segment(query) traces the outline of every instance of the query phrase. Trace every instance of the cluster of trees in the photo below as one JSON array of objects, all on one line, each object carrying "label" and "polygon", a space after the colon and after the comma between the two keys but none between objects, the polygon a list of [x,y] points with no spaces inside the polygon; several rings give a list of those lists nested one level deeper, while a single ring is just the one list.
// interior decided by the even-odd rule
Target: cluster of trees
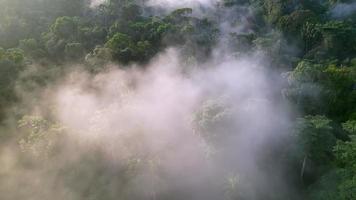
[{"label": "cluster of trees", "polygon": [[14,91],[14,87],[15,85],[16,79],[21,70],[23,70],[25,63],[24,65],[24,60],[25,58],[22,50],[15,48],[4,50],[6,49],[0,48],[0,90],[1,94],[0,99],[0,118],[1,120],[5,119],[3,118],[5,114],[5,108],[7,108],[9,103],[10,102],[14,101],[16,99],[16,95]]},{"label": "cluster of trees", "polygon": [[[94,8],[89,8],[90,2],[85,0],[65,1],[51,0],[43,1],[30,1],[25,5],[19,1],[1,1],[1,16],[0,46],[4,48],[13,48],[17,47],[23,49],[26,56],[35,60],[45,59],[57,64],[82,59],[89,53],[95,55],[94,48],[106,48],[111,49],[112,59],[121,63],[127,64],[131,62],[146,62],[165,46],[190,43],[191,47],[198,46],[206,46],[207,50],[203,53],[208,54],[209,47],[214,44],[217,29],[208,19],[202,19],[191,16],[192,9],[188,8],[179,9],[165,16],[156,16],[147,9],[143,15],[145,7],[132,0],[112,0]],[[196,54],[201,53],[195,50]]]},{"label": "cluster of trees", "polygon": [[[275,1],[271,0],[265,2],[266,9],[265,18],[281,32],[288,43],[296,45],[300,49],[289,56],[297,59],[291,61],[293,70],[285,74],[289,86],[282,91],[283,95],[292,102],[295,107],[300,111],[300,117],[296,119],[294,131],[297,138],[297,144],[298,154],[295,158],[298,162],[302,180],[302,187],[309,199],[354,199],[356,194],[355,187],[355,146],[354,133],[356,118],[356,112],[355,108],[356,102],[356,40],[356,19],[354,15],[345,16],[337,19],[330,15],[330,10],[340,3],[352,3],[352,1]],[[287,52],[282,47],[281,52]]]},{"label": "cluster of trees", "polygon": [[[2,0],[0,4],[0,55],[2,76],[1,80],[4,85],[0,89],[2,96],[0,110],[6,108],[14,99],[13,87],[21,66],[27,74],[22,76],[20,81],[25,88],[30,89],[29,85],[43,86],[52,79],[56,79],[56,75],[52,71],[61,72],[68,63],[80,63],[86,66],[88,70],[94,73],[101,71],[108,62],[116,62],[126,65],[133,63],[144,64],[160,51],[169,45],[179,45],[186,50],[186,54],[201,60],[208,56],[217,39],[217,32],[216,24],[205,18],[191,17],[192,9],[188,8],[179,9],[163,16],[157,16],[141,3],[133,0],[110,0],[94,8],[90,8],[90,1],[84,0],[36,0],[24,2],[18,0],[12,1]],[[28,69],[31,65],[39,68],[30,73]]]},{"label": "cluster of trees", "polygon": [[[249,25],[247,29],[238,33],[231,33],[229,37],[229,49],[238,54],[263,51],[270,60],[270,66],[284,72],[288,87],[281,92],[300,112],[291,131],[290,136],[295,138],[296,144],[286,147],[285,151],[291,154],[289,163],[296,179],[301,178],[299,186],[308,199],[338,200],[356,199],[356,35],[356,17],[352,15],[335,18],[330,14],[330,10],[340,3],[347,4],[353,0],[303,0],[225,0],[220,9],[232,9],[243,6],[249,6],[253,14],[247,18]],[[132,63],[145,64],[160,51],[169,46],[179,46],[187,60],[193,58],[199,62],[208,58],[217,42],[219,35],[219,19],[192,16],[192,8],[183,8],[164,15],[155,15],[150,8],[135,0],[108,0],[93,9],[88,0],[0,0],[0,120],[3,124],[7,109],[18,100],[15,89],[17,83],[29,90],[43,86],[57,78],[68,63],[81,63],[92,73],[101,72],[107,62],[116,62],[126,66]],[[53,148],[51,140],[64,130],[59,125],[40,118],[26,116],[19,120],[19,129],[27,128],[19,144],[21,149],[36,155],[45,150],[47,157],[49,149]],[[217,131],[212,129],[212,124],[220,121],[206,119],[198,131],[205,132]],[[218,113],[225,109],[220,105],[211,105],[203,108],[204,112]],[[207,140],[213,144],[218,142],[214,135],[206,134]],[[31,66],[36,66],[36,70],[30,70]],[[218,115],[224,119],[225,115]]]}]

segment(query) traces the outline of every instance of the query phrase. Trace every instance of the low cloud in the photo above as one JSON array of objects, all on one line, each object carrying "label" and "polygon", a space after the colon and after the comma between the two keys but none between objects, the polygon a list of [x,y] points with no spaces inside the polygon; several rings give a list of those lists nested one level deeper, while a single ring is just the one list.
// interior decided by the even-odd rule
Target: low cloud
[{"label": "low cloud", "polygon": [[[101,173],[102,181],[107,181],[107,188],[101,185],[94,189],[96,195],[104,191],[109,196],[126,199],[163,199],[167,197],[199,199],[237,198],[250,199],[264,199],[277,193],[281,196],[288,196],[291,191],[283,176],[283,165],[269,155],[285,135],[290,124],[288,107],[275,94],[281,85],[271,81],[273,72],[268,71],[256,58],[237,59],[233,57],[214,58],[209,62],[188,72],[184,70],[176,49],[169,49],[155,59],[146,69],[136,66],[126,69],[119,69],[113,66],[112,70],[94,76],[82,71],[72,72],[60,83],[46,91],[43,101],[56,108],[51,112],[43,105],[41,113],[52,112],[54,120],[65,128],[65,139],[58,143],[57,153],[49,165],[25,170],[15,161],[8,159],[18,157],[3,152],[0,161],[14,166],[2,168],[8,172],[17,176],[6,176],[0,188],[4,189],[7,178],[14,184],[24,183],[21,194],[12,191],[10,199],[18,199],[20,194],[35,199],[47,197],[54,199],[84,199],[92,177],[98,177],[94,173]],[[21,180],[20,176],[28,176],[30,182]],[[128,182],[123,182],[128,175]],[[270,161],[264,163],[265,158]]]},{"label": "low cloud", "polygon": [[337,18],[343,18],[351,15],[355,13],[356,9],[356,2],[352,3],[341,3],[337,4],[331,9],[330,13],[332,17]]}]

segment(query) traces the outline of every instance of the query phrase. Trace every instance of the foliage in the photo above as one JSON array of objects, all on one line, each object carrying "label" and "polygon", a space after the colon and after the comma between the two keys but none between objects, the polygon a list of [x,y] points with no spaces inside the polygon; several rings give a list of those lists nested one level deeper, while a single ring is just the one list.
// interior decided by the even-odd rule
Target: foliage
[{"label": "foliage", "polygon": [[[3,130],[6,118],[15,106],[14,120],[18,121],[17,134],[12,135],[19,143],[19,148],[24,154],[39,157],[50,157],[55,151],[56,145],[65,131],[63,127],[48,117],[32,116],[17,104],[21,99],[36,102],[36,98],[28,100],[26,95],[19,95],[19,88],[30,94],[36,89],[47,89],[48,83],[55,83],[74,64],[79,64],[90,73],[99,73],[107,69],[109,63],[120,63],[120,67],[128,67],[132,64],[147,64],[155,55],[169,47],[176,47],[185,63],[210,61],[214,47],[228,46],[224,54],[231,51],[234,56],[264,55],[266,67],[283,72],[287,86],[282,91],[283,95],[299,113],[286,137],[294,141],[295,145],[288,145],[280,152],[294,152],[286,159],[293,174],[299,174],[302,170],[302,181],[299,192],[305,194],[310,199],[356,199],[356,138],[356,21],[355,14],[343,17],[333,17],[332,12],[338,5],[351,4],[352,0],[225,0],[218,4],[216,9],[188,8],[181,8],[167,12],[147,6],[146,1],[132,0],[107,0],[96,6],[90,6],[89,0],[0,0],[0,63],[0,130]],[[193,118],[194,130],[205,143],[208,155],[224,148],[220,142],[228,136],[226,126],[233,126],[230,116],[230,105],[225,105],[223,100],[205,101]],[[66,168],[69,185],[76,178],[90,182],[91,177],[97,178],[104,174],[97,182],[74,184],[70,186],[84,193],[93,192],[96,186],[100,188],[93,198],[111,199],[105,187],[99,187],[111,182],[110,168],[98,157],[104,157],[100,153],[93,151]],[[122,169],[125,173],[119,176],[123,186],[129,182],[131,173],[136,173],[139,167],[158,166],[155,160],[132,156],[131,160],[123,164]],[[233,175],[228,178],[226,197],[232,199],[239,189],[237,176]],[[125,186],[113,195],[128,196],[135,199]],[[243,9],[249,10],[243,20],[239,20]],[[94,165],[89,169],[85,169],[86,165]],[[74,171],[78,165],[80,170]],[[226,41],[220,40],[221,35]],[[90,153],[98,156],[93,158]]]},{"label": "foliage", "polygon": [[295,11],[289,15],[284,16],[280,18],[278,23],[280,27],[283,31],[284,33],[289,34],[296,36],[300,35],[300,31],[305,24],[309,22],[310,23],[314,23],[318,21],[317,17],[314,13],[309,10],[297,10]]},{"label": "foliage", "polygon": [[303,111],[308,114],[326,114],[337,120],[348,118],[354,111],[351,107],[355,102],[355,92],[353,88],[354,82],[354,76],[352,67],[337,66],[331,62],[328,62],[324,64],[316,64],[309,61],[301,61],[296,68],[292,72],[288,74],[289,88],[283,92],[284,94],[302,108]]},{"label": "foliage", "polygon": [[327,51],[339,58],[344,58],[350,55],[354,55],[356,52],[356,28],[354,27],[350,24],[346,22],[336,21],[332,21],[328,22],[322,26],[322,32],[324,40],[323,39],[323,44]]},{"label": "foliage", "polygon": [[298,143],[299,147],[303,149],[303,154],[310,159],[314,163],[318,165],[324,165],[332,159],[332,153],[333,147],[336,143],[336,139],[332,131],[332,127],[330,125],[331,120],[328,119],[324,116],[307,116],[297,120],[295,134],[298,139]]},{"label": "foliage", "polygon": [[25,60],[23,53],[20,49],[9,49],[5,50],[1,48],[0,49],[0,104],[0,122],[5,112],[5,111],[8,107],[12,103],[17,99],[15,94],[14,87],[16,79],[21,70],[24,68],[24,58]]}]

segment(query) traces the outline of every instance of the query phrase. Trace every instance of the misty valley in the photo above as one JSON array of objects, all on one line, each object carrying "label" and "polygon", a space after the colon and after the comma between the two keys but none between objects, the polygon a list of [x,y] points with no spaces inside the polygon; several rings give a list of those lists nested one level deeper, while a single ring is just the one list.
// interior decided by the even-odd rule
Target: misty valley
[{"label": "misty valley", "polygon": [[356,200],[356,1],[350,0],[86,0],[0,0],[0,200]]}]

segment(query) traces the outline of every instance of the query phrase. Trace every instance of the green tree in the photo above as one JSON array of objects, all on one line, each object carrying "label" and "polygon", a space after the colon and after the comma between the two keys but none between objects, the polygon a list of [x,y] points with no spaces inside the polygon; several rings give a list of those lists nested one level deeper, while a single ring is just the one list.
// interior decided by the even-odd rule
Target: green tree
[{"label": "green tree", "polygon": [[120,33],[118,33],[113,36],[113,37],[109,39],[105,45],[108,48],[112,50],[113,54],[113,58],[121,62],[126,63],[132,61],[133,55],[133,46],[134,44],[130,36]]},{"label": "green tree", "polygon": [[339,66],[331,62],[327,62],[323,64],[319,64],[304,60],[300,62],[294,70],[288,74],[289,87],[283,92],[285,96],[294,102],[307,114],[324,114],[329,116],[338,121],[346,120],[354,111],[352,107],[355,103],[355,92],[353,88],[354,82],[353,67]]},{"label": "green tree", "polygon": [[329,55],[333,55],[337,58],[344,59],[356,53],[356,28],[349,23],[345,22],[337,21],[330,21],[328,22],[322,26],[323,42],[323,47],[328,51]]},{"label": "green tree", "polygon": [[297,138],[298,143],[302,149],[304,156],[309,159],[314,163],[320,166],[329,164],[332,159],[332,154],[333,148],[336,143],[336,137],[334,136],[332,126],[330,125],[331,121],[324,116],[318,116],[307,116],[303,118],[299,118],[296,123],[295,133]]},{"label": "green tree", "polygon": [[84,54],[85,54],[85,50],[82,44],[80,43],[67,43],[65,47],[65,53],[66,57],[70,59],[70,60],[74,60],[78,59],[83,58]]},{"label": "green tree", "polygon": [[11,49],[5,50],[0,47],[0,91],[1,95],[0,96],[0,121],[3,120],[6,108],[7,110],[11,104],[17,100],[16,95],[14,89],[16,80],[20,71],[24,68],[25,64],[24,63],[24,57],[23,52],[19,49]]}]

